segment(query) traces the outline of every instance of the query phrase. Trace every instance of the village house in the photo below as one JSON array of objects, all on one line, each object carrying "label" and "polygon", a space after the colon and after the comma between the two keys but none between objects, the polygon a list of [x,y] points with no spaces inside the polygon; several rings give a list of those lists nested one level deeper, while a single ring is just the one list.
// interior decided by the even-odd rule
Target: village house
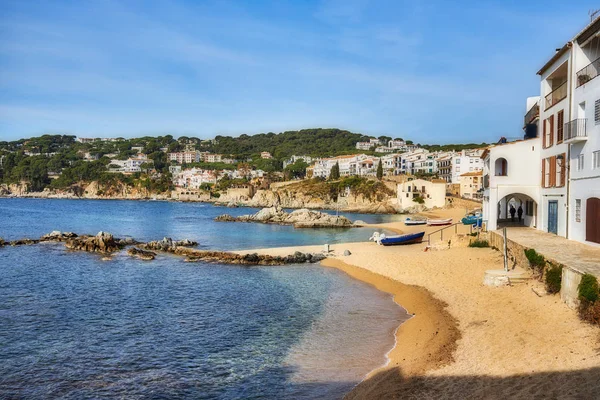
[{"label": "village house", "polygon": [[369,150],[373,147],[377,147],[377,146],[381,145],[381,143],[379,139],[374,138],[370,138],[368,142],[357,142],[356,145],[356,149],[365,151]]},{"label": "village house", "polygon": [[217,177],[214,171],[204,170],[202,169],[193,168],[189,169],[185,169],[174,175],[173,179],[175,186],[188,189],[200,189],[201,185],[205,183],[209,183],[214,184],[217,182]]},{"label": "village house", "polygon": [[219,154],[203,153],[203,161],[209,163],[213,163],[222,162],[223,155]]},{"label": "village house", "polygon": [[175,161],[180,164],[188,164],[201,161],[200,160],[201,153],[196,150],[191,150],[193,151],[175,152],[168,153],[169,159],[171,161]]},{"label": "village house", "polygon": [[482,192],[483,184],[483,171],[466,172],[460,176],[460,196],[467,199],[480,200],[483,196]]},{"label": "village house", "polygon": [[261,152],[260,157],[263,159],[271,159],[273,158],[270,152],[268,152],[264,151],[266,152]]},{"label": "village house", "polygon": [[415,179],[400,183],[397,186],[397,195],[399,206],[403,209],[407,209],[415,206],[421,204],[428,208],[439,207],[443,207],[445,204],[446,188],[446,182],[439,179],[428,180],[420,179]]}]

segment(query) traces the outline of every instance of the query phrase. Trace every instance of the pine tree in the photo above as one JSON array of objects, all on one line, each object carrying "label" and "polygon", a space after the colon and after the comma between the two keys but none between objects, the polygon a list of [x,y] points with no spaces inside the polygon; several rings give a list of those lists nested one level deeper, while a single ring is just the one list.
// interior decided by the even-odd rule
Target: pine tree
[{"label": "pine tree", "polygon": [[381,159],[378,164],[378,165],[376,173],[377,179],[380,180],[383,178],[383,169],[381,161]]},{"label": "pine tree", "polygon": [[336,163],[331,169],[329,178],[332,180],[336,180],[340,178],[340,171],[339,164],[337,161]]}]

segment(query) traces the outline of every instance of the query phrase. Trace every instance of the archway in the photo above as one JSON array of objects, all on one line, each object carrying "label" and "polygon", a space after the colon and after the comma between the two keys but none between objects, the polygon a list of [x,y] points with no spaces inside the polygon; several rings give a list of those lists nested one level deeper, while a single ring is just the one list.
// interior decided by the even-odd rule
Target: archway
[{"label": "archway", "polygon": [[[497,227],[512,226],[536,227],[537,223],[537,204],[531,197],[521,193],[513,193],[504,197],[498,202]],[[514,209],[514,214],[510,212]],[[520,213],[522,217],[518,217]]]}]

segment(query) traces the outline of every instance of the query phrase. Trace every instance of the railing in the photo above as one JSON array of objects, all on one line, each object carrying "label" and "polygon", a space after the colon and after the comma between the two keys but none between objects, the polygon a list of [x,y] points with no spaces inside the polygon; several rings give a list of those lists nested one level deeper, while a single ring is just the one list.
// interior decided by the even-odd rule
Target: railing
[{"label": "railing", "polygon": [[535,118],[539,116],[539,105],[536,103],[526,114],[524,118],[524,126],[525,126],[532,122]]},{"label": "railing", "polygon": [[587,137],[587,133],[586,126],[587,119],[576,119],[569,122],[564,125],[564,139],[565,141],[576,138],[581,137],[579,138]]},{"label": "railing", "polygon": [[[431,244],[431,236],[435,234],[440,233],[440,241],[444,240],[443,239],[443,232],[447,229],[454,227],[455,233],[456,235],[458,232],[458,226],[468,226],[466,225],[465,225],[461,222],[460,222],[445,227],[435,231],[428,234],[428,246],[432,245]],[[473,225],[468,225],[469,227],[469,234],[472,234],[473,230]]]},{"label": "railing", "polygon": [[567,94],[567,80],[556,88],[552,92],[545,96],[545,111],[551,107],[566,98]]},{"label": "railing", "polygon": [[588,65],[577,72],[577,87],[581,86],[598,76],[598,73],[600,69],[600,57],[599,57]]}]

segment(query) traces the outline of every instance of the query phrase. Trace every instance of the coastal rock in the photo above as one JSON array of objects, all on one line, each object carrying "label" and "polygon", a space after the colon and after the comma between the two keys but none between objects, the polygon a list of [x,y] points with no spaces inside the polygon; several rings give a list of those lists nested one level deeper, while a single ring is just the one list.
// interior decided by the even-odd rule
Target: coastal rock
[{"label": "coastal rock", "polygon": [[174,241],[170,238],[166,237],[159,241],[153,241],[140,245],[146,249],[161,251],[170,252],[174,252],[177,247],[189,247],[196,246],[198,243],[194,241],[187,239],[182,240],[178,241]]},{"label": "coastal rock", "polygon": [[112,234],[100,231],[96,236],[87,236],[77,237],[69,239],[65,242],[65,246],[70,249],[90,252],[111,253],[120,250],[122,246],[115,240]]},{"label": "coastal rock", "polygon": [[40,240],[41,242],[54,241],[65,241],[65,240],[77,237],[78,235],[72,232],[63,232],[57,231],[55,230],[45,235],[41,236]]},{"label": "coastal rock", "polygon": [[12,241],[10,243],[11,246],[30,245],[39,243],[39,240],[35,239],[23,238],[24,239],[20,239]]},{"label": "coastal rock", "polygon": [[212,262],[243,265],[279,265],[305,263],[307,262],[314,263],[320,261],[327,257],[321,254],[314,254],[298,252],[284,257],[276,256],[264,255],[256,253],[241,254],[218,251],[208,251],[179,247],[173,252],[176,254],[186,256],[186,262]]},{"label": "coastal rock", "polygon": [[306,209],[296,210],[290,213],[286,212],[279,207],[269,207],[261,210],[254,214],[236,217],[226,214],[216,217],[214,221],[223,222],[252,222],[276,224],[287,225],[292,225],[297,228],[352,227],[353,225],[352,221],[342,216],[335,216],[317,211]]},{"label": "coastal rock", "polygon": [[142,260],[154,260],[156,256],[156,253],[149,251],[143,250],[133,247],[128,249],[127,253],[132,256]]},{"label": "coastal rock", "polygon": [[140,243],[131,237],[125,237],[127,238],[115,239],[115,240],[119,245],[123,246],[136,245]]}]

